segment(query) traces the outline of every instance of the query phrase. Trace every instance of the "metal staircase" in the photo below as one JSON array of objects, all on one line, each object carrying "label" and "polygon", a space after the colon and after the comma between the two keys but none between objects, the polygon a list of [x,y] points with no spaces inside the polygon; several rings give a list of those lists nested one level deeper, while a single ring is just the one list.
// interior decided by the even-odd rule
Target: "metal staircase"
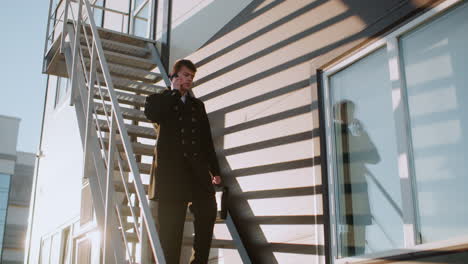
[{"label": "metal staircase", "polygon": [[[102,235],[102,263],[150,263],[152,259],[159,263],[165,263],[154,218],[147,199],[148,185],[144,184],[141,176],[150,174],[151,164],[144,160],[143,156],[153,156],[157,133],[157,126],[146,119],[143,110],[146,95],[162,91],[171,84],[154,41],[96,27],[90,0],[67,0],[61,16],[57,19],[63,24],[54,24],[54,30],[59,25],[63,27],[44,56],[44,73],[69,78],[71,86],[71,97],[70,104],[75,107],[84,153],[84,168],[83,177],[89,181],[95,214],[97,223]],[[226,223],[234,240],[221,240],[213,239],[212,248],[229,248],[239,250],[243,263],[251,263],[228,212],[226,220],[218,219],[216,223]],[[183,244],[191,244],[191,237],[185,237]],[[155,85],[161,81],[165,82],[165,86]],[[190,214],[187,214],[187,221],[192,221]],[[153,257],[144,258],[149,255]]]}]

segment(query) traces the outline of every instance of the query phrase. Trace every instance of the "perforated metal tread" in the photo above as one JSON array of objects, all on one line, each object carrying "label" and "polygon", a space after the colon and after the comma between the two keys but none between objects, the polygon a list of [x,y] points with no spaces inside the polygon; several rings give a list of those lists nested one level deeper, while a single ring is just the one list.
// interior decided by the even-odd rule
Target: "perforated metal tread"
[{"label": "perforated metal tread", "polygon": [[[125,124],[127,131],[130,136],[133,136],[145,138],[156,139],[156,134],[153,128],[147,127],[138,126],[129,124]],[[101,130],[106,132],[110,131],[106,120],[99,120],[98,122]]]}]

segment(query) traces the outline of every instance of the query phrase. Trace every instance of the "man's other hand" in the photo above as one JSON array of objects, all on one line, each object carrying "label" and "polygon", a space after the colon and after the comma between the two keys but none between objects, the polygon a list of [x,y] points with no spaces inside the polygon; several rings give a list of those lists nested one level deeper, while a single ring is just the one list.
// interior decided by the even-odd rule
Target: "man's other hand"
[{"label": "man's other hand", "polygon": [[217,185],[221,183],[221,177],[219,176],[213,176],[212,179],[212,183]]}]

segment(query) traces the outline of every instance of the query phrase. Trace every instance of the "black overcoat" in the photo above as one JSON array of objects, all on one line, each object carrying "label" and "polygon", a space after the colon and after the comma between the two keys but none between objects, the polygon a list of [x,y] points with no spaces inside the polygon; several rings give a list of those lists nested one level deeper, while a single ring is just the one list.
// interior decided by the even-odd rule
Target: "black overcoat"
[{"label": "black overcoat", "polygon": [[212,196],[215,192],[210,173],[214,176],[220,176],[220,170],[213,143],[210,126],[205,107],[203,102],[187,93],[185,104],[181,99],[181,91],[175,90],[165,90],[161,93],[149,95],[146,100],[144,113],[149,120],[159,124],[159,134],[156,145],[155,157],[153,161],[153,167],[151,175],[149,191],[149,198],[153,200],[163,199],[168,200],[184,200],[201,199]]}]

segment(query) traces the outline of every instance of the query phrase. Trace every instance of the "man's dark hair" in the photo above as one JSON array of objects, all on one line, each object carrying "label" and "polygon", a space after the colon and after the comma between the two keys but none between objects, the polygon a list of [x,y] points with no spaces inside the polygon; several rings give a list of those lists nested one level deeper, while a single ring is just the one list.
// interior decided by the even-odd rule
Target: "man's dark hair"
[{"label": "man's dark hair", "polygon": [[179,59],[181,60],[177,60],[173,67],[171,74],[170,74],[171,76],[179,72],[182,67],[182,66],[186,66],[187,68],[195,73],[196,73],[197,69],[195,65],[194,65],[192,61],[185,59]]}]

